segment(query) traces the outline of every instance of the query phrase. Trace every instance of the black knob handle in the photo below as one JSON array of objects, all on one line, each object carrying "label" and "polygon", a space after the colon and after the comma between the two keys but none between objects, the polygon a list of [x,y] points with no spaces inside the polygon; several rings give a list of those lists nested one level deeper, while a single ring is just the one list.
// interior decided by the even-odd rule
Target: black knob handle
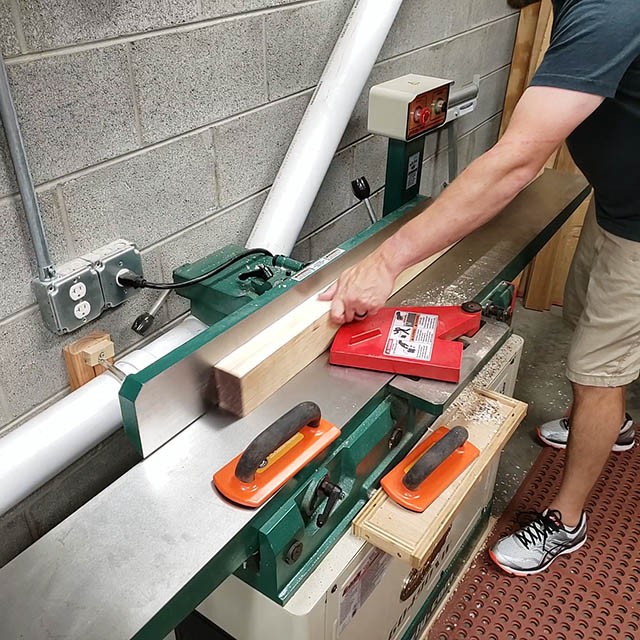
[{"label": "black knob handle", "polygon": [[320,528],[324,526],[328,520],[339,499],[342,497],[342,490],[339,486],[332,483],[327,479],[324,479],[319,488],[322,493],[327,496],[327,502],[323,511],[317,518],[316,522],[318,527]]},{"label": "black knob handle", "polygon": [[151,313],[145,312],[137,317],[132,326],[132,330],[143,337],[150,329],[154,322],[155,318]]},{"label": "black knob handle", "polygon": [[365,176],[363,176],[354,180],[353,180],[351,184],[353,192],[355,196],[358,200],[362,201],[370,197],[371,193],[371,188]]}]

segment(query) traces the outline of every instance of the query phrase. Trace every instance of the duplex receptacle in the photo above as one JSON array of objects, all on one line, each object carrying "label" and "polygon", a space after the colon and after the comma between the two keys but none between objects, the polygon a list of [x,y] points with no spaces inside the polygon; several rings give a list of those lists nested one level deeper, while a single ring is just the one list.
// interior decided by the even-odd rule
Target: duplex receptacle
[{"label": "duplex receptacle", "polygon": [[58,267],[54,278],[49,281],[33,280],[33,287],[45,324],[52,331],[58,334],[64,334],[74,331],[100,316],[104,307],[104,299],[98,272],[84,259],[78,258]]},{"label": "duplex receptacle", "polygon": [[133,289],[121,287],[117,281],[117,274],[123,270],[129,270],[142,275],[142,266],[140,252],[133,243],[120,239],[88,254],[57,267],[56,276],[49,281],[33,280],[33,287],[45,324],[52,332],[62,335],[76,330],[99,317],[105,309],[118,306],[130,296]]}]

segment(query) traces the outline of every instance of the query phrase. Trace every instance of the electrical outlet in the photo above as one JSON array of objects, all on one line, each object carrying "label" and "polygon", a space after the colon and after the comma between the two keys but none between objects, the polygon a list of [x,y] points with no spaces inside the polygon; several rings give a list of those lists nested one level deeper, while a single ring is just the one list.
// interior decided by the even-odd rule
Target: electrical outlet
[{"label": "electrical outlet", "polygon": [[54,278],[49,281],[33,280],[33,286],[44,322],[51,331],[60,335],[69,333],[76,330],[99,317],[105,309],[115,307],[123,303],[135,290],[118,286],[117,274],[123,270],[129,270],[142,275],[142,266],[140,252],[133,243],[120,239],[90,253],[58,267]]},{"label": "electrical outlet", "polygon": [[98,272],[85,260],[78,258],[62,265],[57,268],[56,275],[52,280],[45,282],[38,280],[33,280],[33,288],[45,323],[50,330],[60,335],[72,332],[100,316],[104,307],[104,298]]},{"label": "electrical outlet", "polygon": [[120,272],[126,270],[142,275],[142,264],[140,252],[134,244],[126,240],[120,239],[82,257],[90,262],[99,275],[105,303],[105,307],[109,308],[117,306],[124,302],[135,289],[122,287],[117,283],[117,277]]}]

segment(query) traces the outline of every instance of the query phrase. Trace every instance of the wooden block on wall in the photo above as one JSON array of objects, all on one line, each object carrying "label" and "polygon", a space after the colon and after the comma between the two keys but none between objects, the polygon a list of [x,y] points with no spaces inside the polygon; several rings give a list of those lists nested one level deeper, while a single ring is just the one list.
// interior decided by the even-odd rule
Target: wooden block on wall
[{"label": "wooden block on wall", "polygon": [[103,366],[97,364],[104,352],[106,361],[113,362],[113,343],[108,333],[100,331],[95,331],[65,347],[63,351],[63,355],[67,369],[67,374],[70,387],[74,390],[82,386],[105,371]]},{"label": "wooden block on wall", "polygon": [[[330,303],[317,300],[319,290],[300,305],[219,362],[213,370],[218,403],[224,409],[238,416],[246,415],[254,409],[326,350],[330,345],[339,327],[329,319]],[[393,293],[398,291],[446,252],[448,248],[408,269],[400,275],[394,286]]]}]

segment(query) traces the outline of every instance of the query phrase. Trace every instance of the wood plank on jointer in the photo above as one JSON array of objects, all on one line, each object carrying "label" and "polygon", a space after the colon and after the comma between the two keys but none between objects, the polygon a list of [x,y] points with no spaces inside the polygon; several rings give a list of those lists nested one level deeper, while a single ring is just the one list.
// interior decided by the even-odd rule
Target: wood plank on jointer
[{"label": "wood plank on jointer", "polygon": [[[330,303],[316,299],[324,287],[294,309],[219,362],[213,370],[218,403],[224,409],[238,416],[243,416],[248,414],[315,359],[328,349],[339,327],[329,319]],[[424,261],[404,271],[398,278],[394,286],[393,293],[398,291],[448,251],[449,247]]]}]

